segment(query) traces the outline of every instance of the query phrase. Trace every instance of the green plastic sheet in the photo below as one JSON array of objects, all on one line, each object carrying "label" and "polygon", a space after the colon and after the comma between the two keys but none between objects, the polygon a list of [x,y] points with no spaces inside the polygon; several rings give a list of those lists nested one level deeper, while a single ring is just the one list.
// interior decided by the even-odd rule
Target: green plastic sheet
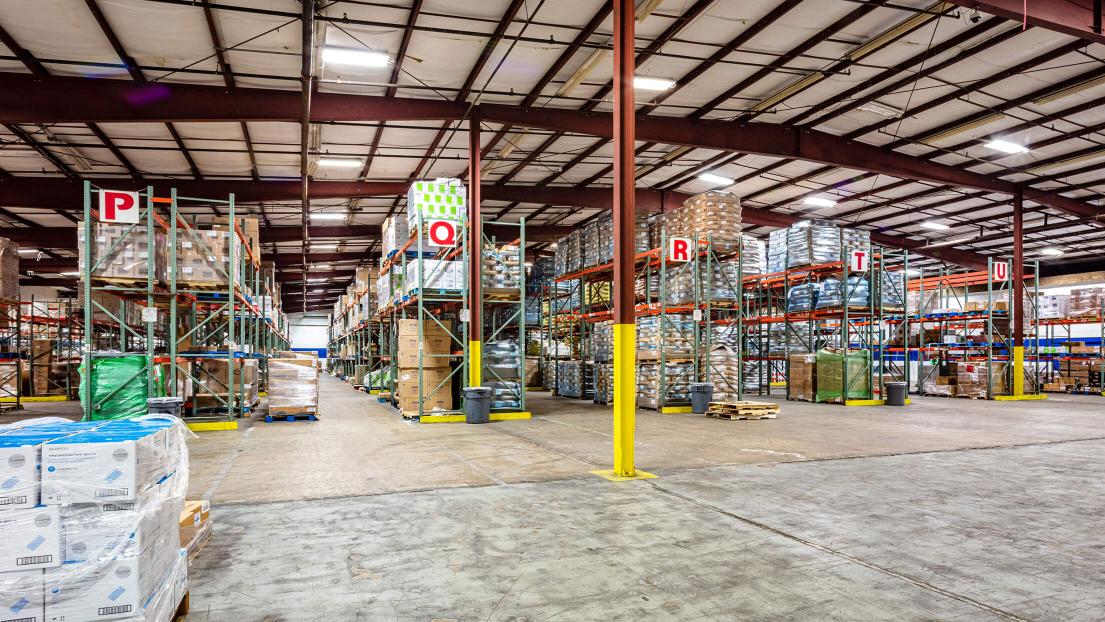
[{"label": "green plastic sheet", "polygon": [[[852,350],[846,351],[827,349],[816,352],[816,402],[840,402],[846,393],[845,399],[868,399],[872,398],[871,363],[870,352],[865,350]],[[845,368],[847,372],[847,392],[845,388]]]},{"label": "green plastic sheet", "polygon": [[89,380],[84,364],[80,369],[80,397],[87,420],[111,420],[132,418],[147,415],[147,397],[164,396],[164,391],[160,376],[160,366],[154,366],[158,377],[155,385],[154,396],[147,395],[147,358],[143,356],[120,356],[93,358],[91,380],[92,406],[86,403],[86,384]]}]

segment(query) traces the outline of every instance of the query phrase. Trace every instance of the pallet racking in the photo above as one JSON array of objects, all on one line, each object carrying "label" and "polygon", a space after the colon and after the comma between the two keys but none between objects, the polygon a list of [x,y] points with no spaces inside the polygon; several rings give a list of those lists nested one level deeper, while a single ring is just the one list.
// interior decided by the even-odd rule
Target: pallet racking
[{"label": "pallet racking", "polygon": [[[172,189],[169,197],[156,197],[151,186],[140,192],[138,222],[122,225],[113,238],[96,237],[93,219],[99,216],[92,206],[103,190],[84,182],[81,264],[81,299],[85,335],[94,335],[98,325],[108,324],[118,331],[117,351],[99,351],[91,341],[83,350],[83,368],[90,371],[99,359],[141,357],[132,376],[94,404],[92,382],[83,382],[82,397],[87,417],[124,386],[145,384],[145,395],[174,395],[186,398],[185,418],[193,429],[233,429],[237,418],[251,411],[264,381],[268,354],[289,347],[286,320],[276,307],[275,285],[271,274],[262,274],[260,258],[246,238],[236,214],[233,194],[224,199],[181,197]],[[109,256],[131,242],[138,244],[133,277],[105,277],[100,271]],[[226,208],[226,224],[203,231],[182,216],[180,207]],[[190,252],[205,259],[210,272],[198,277],[178,260],[178,255]],[[119,309],[108,309],[99,293],[120,299]],[[244,379],[248,368],[255,377],[248,386]],[[267,295],[266,310],[254,301]],[[93,247],[104,246],[95,258]]]}]

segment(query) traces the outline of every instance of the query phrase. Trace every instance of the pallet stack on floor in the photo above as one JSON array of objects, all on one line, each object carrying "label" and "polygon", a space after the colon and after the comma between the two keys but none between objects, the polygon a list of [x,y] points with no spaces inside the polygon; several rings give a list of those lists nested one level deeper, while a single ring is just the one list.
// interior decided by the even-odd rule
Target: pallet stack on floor
[{"label": "pallet stack on floor", "polygon": [[320,417],[319,406],[319,367],[317,354],[310,352],[280,351],[269,359],[268,413],[264,419],[268,422],[281,419],[292,421],[298,419],[316,420]]},{"label": "pallet stack on floor", "polygon": [[167,621],[179,610],[187,592],[187,550],[180,547],[179,520],[188,483],[188,463],[183,426],[178,422],[160,420],[38,424],[0,431],[0,480],[6,483],[0,497],[0,599],[6,619],[67,621],[110,620]]}]

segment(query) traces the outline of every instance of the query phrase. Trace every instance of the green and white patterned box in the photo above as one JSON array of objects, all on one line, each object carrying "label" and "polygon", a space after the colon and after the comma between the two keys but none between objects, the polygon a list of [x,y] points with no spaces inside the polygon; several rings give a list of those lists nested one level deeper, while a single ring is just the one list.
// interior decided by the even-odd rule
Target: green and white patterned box
[{"label": "green and white patterned box", "polygon": [[436,220],[447,220],[464,221],[467,216],[467,188],[457,179],[440,179],[438,180],[422,180],[413,182],[408,192],[407,200],[408,228],[412,230],[417,227],[419,221]]}]

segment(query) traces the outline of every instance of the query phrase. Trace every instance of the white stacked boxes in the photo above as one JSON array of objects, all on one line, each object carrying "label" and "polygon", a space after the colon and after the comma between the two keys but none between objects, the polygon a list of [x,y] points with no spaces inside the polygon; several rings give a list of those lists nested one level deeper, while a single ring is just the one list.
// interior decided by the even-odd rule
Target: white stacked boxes
[{"label": "white stacked boxes", "polygon": [[[177,524],[188,479],[187,459],[181,423],[166,419],[33,425],[0,433],[0,445],[6,449],[22,448],[40,453],[26,459],[41,466],[42,505],[26,509],[0,510],[0,620],[67,622],[81,620],[167,620],[181,600],[186,582],[186,564],[182,562]],[[13,570],[3,563],[10,557],[18,570]]]},{"label": "white stacked boxes", "polygon": [[405,274],[406,292],[411,293],[420,290],[438,289],[452,291],[460,291],[466,287],[464,263],[460,261],[450,260],[424,259],[420,261],[414,260],[407,263]]},{"label": "white stacked boxes", "polygon": [[222,226],[217,226],[210,229],[194,228],[177,231],[177,280],[180,284],[212,287],[227,286],[232,254],[234,258],[235,282],[243,283],[242,267],[244,263],[240,260],[245,252],[239,237]]},{"label": "white stacked boxes", "polygon": [[[147,235],[147,228],[142,225],[131,226],[93,223],[92,232],[91,258],[94,265],[98,264],[92,276],[96,278],[130,280],[145,280],[150,276],[148,259],[152,249],[154,256],[154,279],[161,279],[164,275],[166,263],[166,247],[164,233],[156,230],[152,244]],[[84,223],[77,223],[79,269],[82,274],[88,274],[91,267],[84,264],[85,248]]]},{"label": "white stacked boxes", "polygon": [[1070,309],[1070,295],[1040,295],[1038,298],[1038,314],[1040,319],[1062,319],[1068,316]]},{"label": "white stacked boxes", "polygon": [[406,214],[396,214],[386,218],[383,222],[382,229],[382,241],[381,246],[382,254],[385,259],[391,257],[393,253],[403,246],[409,238],[409,233]]},{"label": "white stacked boxes", "polygon": [[412,182],[407,195],[407,222],[408,232],[428,220],[445,220],[462,221],[467,217],[466,188],[458,179],[439,179],[431,181],[426,180]]}]

